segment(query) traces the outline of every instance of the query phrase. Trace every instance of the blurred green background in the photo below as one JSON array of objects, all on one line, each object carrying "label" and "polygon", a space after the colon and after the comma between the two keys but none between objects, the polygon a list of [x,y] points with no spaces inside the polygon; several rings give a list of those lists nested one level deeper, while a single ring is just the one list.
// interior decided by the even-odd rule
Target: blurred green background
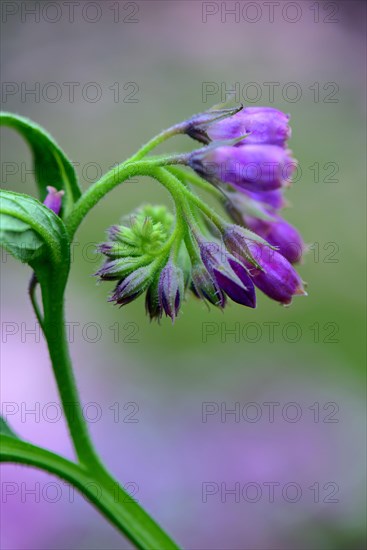
[{"label": "blurred green background", "polygon": [[[166,192],[148,177],[125,183],[105,198],[93,211],[78,232],[67,298],[67,318],[75,324],[72,353],[84,403],[97,402],[104,414],[90,426],[100,452],[122,482],[134,482],[138,488],[137,498],[186,549],[345,549],[363,548],[365,479],[365,411],[364,407],[365,275],[365,5],[361,2],[294,2],[280,2],[271,21],[266,3],[232,2],[150,2],[79,2],[72,23],[63,2],[40,2],[48,7],[37,20],[21,10],[35,2],[10,2],[20,10],[3,18],[3,109],[27,116],[46,128],[76,163],[83,189],[115,163],[123,160],[158,131],[226,99],[220,90],[236,89],[245,105],[272,105],[291,114],[292,137],[290,145],[303,173],[286,195],[292,205],[283,215],[300,229],[310,249],[298,271],[308,284],[308,297],[296,299],[290,308],[283,308],[258,293],[258,308],[251,311],[232,303],[222,314],[189,297],[177,322],[150,323],[145,315],[143,298],[121,310],[107,303],[109,284],[97,285],[92,275],[100,263],[93,246],[104,239],[106,229],[143,202],[171,204]],[[43,342],[23,331],[35,326],[26,291],[29,269],[6,257],[2,259],[2,321],[17,323],[18,332],[3,339],[3,401],[41,405],[40,419],[15,413],[8,419],[22,436],[70,455],[63,423],[50,423],[41,410],[44,404],[57,399]],[[52,478],[5,465],[2,478],[17,485],[17,494],[3,501],[3,549],[130,548],[82,499],[62,497],[55,503],[22,496],[21,485],[44,484]],[[20,137],[5,129],[2,133],[2,186],[35,195],[30,155]],[[222,485],[273,482],[297,482],[302,488],[302,499],[291,504],[280,494],[271,504],[264,491],[259,503],[223,495]],[[205,401],[231,408],[256,402],[263,416],[257,421],[216,413],[203,422],[202,411]],[[338,503],[316,502],[309,487],[318,482],[325,496],[330,492],[326,482],[338,485]],[[184,151],[196,147],[189,139],[177,138],[160,147],[161,151]],[[282,406],[296,402],[302,414],[296,423],[283,418]],[[203,503],[203,483],[215,483],[220,490]],[[126,422],[127,403],[135,403],[137,423]],[[279,402],[274,422],[270,422],[265,404]],[[202,97],[207,82],[214,84],[210,98]],[[71,82],[76,83],[74,102],[68,96]],[[117,402],[124,415],[112,419]],[[274,339],[269,338],[269,323],[274,323]],[[327,414],[334,411],[336,422],[328,422]],[[275,83],[273,101],[267,83]],[[101,90],[101,97],[93,102],[93,91]],[[239,4],[237,17],[227,11]],[[21,516],[29,534],[18,527]],[[61,91],[61,97],[53,102],[54,90]],[[23,93],[34,87],[36,96]],[[296,86],[300,97],[293,101]]]}]

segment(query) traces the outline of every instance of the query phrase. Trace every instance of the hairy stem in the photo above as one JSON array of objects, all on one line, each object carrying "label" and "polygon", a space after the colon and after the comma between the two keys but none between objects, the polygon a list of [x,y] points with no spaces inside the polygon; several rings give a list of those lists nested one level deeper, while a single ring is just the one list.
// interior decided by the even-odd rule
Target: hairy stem
[{"label": "hairy stem", "polygon": [[109,171],[96,182],[87,189],[74,206],[73,210],[65,221],[65,224],[69,233],[70,241],[72,241],[76,231],[84,218],[91,209],[109,192],[118,185],[130,178],[140,175],[151,175],[154,168],[171,164],[183,164],[186,160],[186,155],[177,155],[173,156],[167,156],[134,162],[128,161],[123,163]]},{"label": "hairy stem", "polygon": [[177,201],[186,202],[189,206],[193,205],[206,215],[217,228],[222,232],[224,225],[223,219],[210,207],[205,203],[196,195],[183,185],[179,179],[169,169],[157,168],[152,171],[152,175],[157,179],[171,192],[172,196],[177,197]]},{"label": "hairy stem", "polygon": [[190,134],[189,130],[197,125],[205,127],[205,125],[221,120],[235,114],[239,111],[243,109],[243,105],[241,104],[235,107],[225,108],[225,104],[218,105],[216,109],[213,108],[193,116],[186,120],[174,125],[169,128],[164,130],[150,140],[140,149],[137,152],[134,156],[129,159],[131,161],[139,160],[149,153],[153,149],[163,142],[176,135],[181,134]]},{"label": "hairy stem", "polygon": [[172,137],[176,135],[184,133],[187,126],[187,121],[184,121],[164,130],[150,140],[129,159],[130,162],[134,162],[141,159],[148,153],[160,144]]},{"label": "hairy stem", "polygon": [[227,200],[224,194],[210,183],[195,173],[191,171],[186,170],[176,166],[171,167],[167,168],[171,173],[177,177],[190,183],[206,191],[212,195],[222,203],[223,203]]}]

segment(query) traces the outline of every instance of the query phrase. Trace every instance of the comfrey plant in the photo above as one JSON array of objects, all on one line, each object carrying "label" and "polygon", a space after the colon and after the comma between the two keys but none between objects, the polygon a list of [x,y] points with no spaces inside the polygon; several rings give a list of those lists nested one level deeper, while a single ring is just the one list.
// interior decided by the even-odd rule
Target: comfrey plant
[{"label": "comfrey plant", "polygon": [[[64,295],[70,267],[70,247],[78,227],[89,212],[107,193],[129,178],[139,175],[152,176],[171,193],[174,204],[174,214],[164,206],[144,205],[107,230],[107,241],[97,247],[105,260],[95,275],[102,281],[115,281],[115,286],[109,300],[123,307],[144,293],[149,318],[160,320],[164,315],[175,321],[187,293],[218,308],[224,308],[228,299],[251,308],[256,307],[256,287],[272,299],[289,305],[295,295],[305,294],[303,282],[292,264],[300,261],[304,248],[301,235],[278,214],[286,204],[283,195],[296,165],[286,144],[290,136],[289,117],[274,108],[219,107],[194,116],[160,133],[129,159],[110,171],[82,194],[72,164],[51,137],[41,128],[27,119],[7,113],[1,114],[1,124],[17,130],[31,147],[40,201],[28,195],[1,190],[1,243],[16,259],[29,264],[33,272],[29,284],[30,298],[47,343],[54,373],[77,459],[73,462],[21,439],[14,433],[5,420],[1,420],[1,461],[31,465],[46,470],[73,484],[107,518],[139,548],[178,548],[174,542],[120,486],[107,470],[96,453],[85,423],[69,355],[64,322]],[[186,154],[147,156],[153,148],[176,134],[185,134],[202,143],[203,147]],[[222,207],[222,216],[194,192],[193,186],[212,194]],[[41,289],[42,307],[37,301],[37,286]],[[93,488],[97,484],[100,489],[97,495]]]}]

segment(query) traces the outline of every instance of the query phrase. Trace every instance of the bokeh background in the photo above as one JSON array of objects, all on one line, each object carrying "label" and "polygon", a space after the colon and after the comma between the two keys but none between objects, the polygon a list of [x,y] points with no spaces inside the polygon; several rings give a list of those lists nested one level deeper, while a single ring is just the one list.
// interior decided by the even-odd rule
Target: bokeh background
[{"label": "bokeh background", "polygon": [[[107,303],[108,283],[97,286],[92,274],[100,263],[93,246],[104,239],[105,229],[143,202],[171,204],[168,196],[157,183],[144,177],[122,185],[100,203],[78,231],[67,298],[67,317],[71,328],[71,351],[89,425],[100,454],[119,479],[183,547],[189,549],[296,550],[355,550],[364,547],[365,517],[364,292],[365,242],[365,7],[363,2],[277,2],[235,2],[165,1],[111,2],[73,2],[74,15],[64,2],[2,2],[2,108],[32,118],[47,129],[76,163],[82,187],[86,188],[115,162],[120,162],[158,131],[225,99],[226,90],[234,89],[245,105],[272,105],[291,114],[293,134],[291,146],[303,172],[287,195],[292,205],[284,215],[299,228],[310,247],[300,271],[310,293],[286,309],[260,295],[256,311],[232,304],[223,314],[189,298],[175,326],[165,320],[159,327],[146,319],[142,299],[120,310]],[[55,405],[58,401],[44,342],[37,333],[26,290],[30,270],[4,255],[2,259],[2,401],[9,422],[21,436],[72,458],[73,454],[64,424]],[[127,549],[131,546],[81,498],[58,480],[32,469],[5,465],[1,467],[2,483],[1,545],[4,550]],[[2,133],[2,186],[35,195],[30,154],[19,136],[6,129]],[[187,138],[175,138],[160,151],[190,150],[194,144]],[[267,83],[275,83],[272,98]]]}]

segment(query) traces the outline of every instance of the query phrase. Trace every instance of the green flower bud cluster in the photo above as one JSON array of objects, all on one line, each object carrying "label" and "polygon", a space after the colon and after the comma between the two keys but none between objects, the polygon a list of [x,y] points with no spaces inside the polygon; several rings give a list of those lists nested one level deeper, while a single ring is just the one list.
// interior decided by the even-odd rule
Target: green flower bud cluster
[{"label": "green flower bud cluster", "polygon": [[154,257],[158,255],[170,235],[173,225],[174,220],[173,215],[169,212],[165,206],[160,206],[144,205],[128,216],[123,218],[120,225],[115,225],[109,228],[108,233],[110,241],[101,245],[100,250],[112,258],[125,257],[149,256]]}]

